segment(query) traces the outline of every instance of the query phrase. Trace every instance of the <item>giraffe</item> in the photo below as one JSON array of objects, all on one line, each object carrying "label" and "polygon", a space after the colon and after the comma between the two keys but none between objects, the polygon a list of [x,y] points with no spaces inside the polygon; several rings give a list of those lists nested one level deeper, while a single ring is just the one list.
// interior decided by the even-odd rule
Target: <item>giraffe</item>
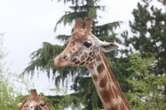
[{"label": "giraffe", "polygon": [[31,91],[31,95],[26,97],[25,98],[22,102],[18,104],[19,108],[19,110],[51,110],[51,108],[48,104],[48,103],[45,102],[43,97],[39,96],[36,91],[37,90],[33,89]]},{"label": "giraffe", "polygon": [[74,67],[83,66],[87,68],[91,74],[92,80],[95,86],[97,92],[105,110],[131,110],[127,100],[124,96],[120,87],[119,84],[115,78],[114,74],[112,72],[110,67],[104,54],[104,52],[109,52],[113,50],[118,48],[117,44],[113,42],[108,42],[99,40],[91,31],[92,31],[92,22],[89,18],[85,18],[83,22],[80,18],[76,19],[74,28],[72,33],[64,50],[58,55],[54,58],[54,65],[58,67],[63,67],[70,66]]}]

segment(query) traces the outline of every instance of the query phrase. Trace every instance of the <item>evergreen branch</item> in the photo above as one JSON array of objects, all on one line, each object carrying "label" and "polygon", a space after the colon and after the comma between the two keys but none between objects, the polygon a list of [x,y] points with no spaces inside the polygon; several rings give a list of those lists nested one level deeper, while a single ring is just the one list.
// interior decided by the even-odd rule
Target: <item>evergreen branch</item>
[{"label": "evergreen branch", "polygon": [[59,23],[60,24],[63,23],[64,25],[69,24],[71,24],[73,20],[74,20],[79,17],[87,16],[87,12],[83,11],[78,13],[76,12],[69,12],[67,13],[58,20],[54,29],[55,32]]},{"label": "evergreen branch", "polygon": [[43,45],[43,47],[37,50],[31,54],[31,62],[28,67],[26,67],[24,72],[22,73],[31,73],[33,76],[33,72],[34,74],[35,70],[39,70],[44,71],[44,70],[48,72],[49,72],[51,68],[52,68],[55,73],[55,68],[53,64],[53,60],[54,56],[61,52],[63,48],[62,46],[54,45],[51,44],[47,42],[44,42]]},{"label": "evergreen branch", "polygon": [[56,37],[56,38],[61,40],[65,41],[71,36],[69,35],[59,35],[57,36]]}]

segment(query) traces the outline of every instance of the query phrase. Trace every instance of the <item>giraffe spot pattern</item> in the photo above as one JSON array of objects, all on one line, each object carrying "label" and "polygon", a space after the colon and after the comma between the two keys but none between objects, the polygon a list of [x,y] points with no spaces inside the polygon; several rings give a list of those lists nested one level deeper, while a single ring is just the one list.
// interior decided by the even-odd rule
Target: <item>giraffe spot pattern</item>
[{"label": "giraffe spot pattern", "polygon": [[96,58],[97,61],[100,61],[101,60],[99,55],[97,55]]},{"label": "giraffe spot pattern", "polygon": [[104,66],[105,65],[101,64],[97,67],[97,70],[99,74],[103,72],[104,70]]},{"label": "giraffe spot pattern", "polygon": [[85,53],[81,56],[80,60],[81,58],[81,61],[83,61],[87,58],[87,54]]},{"label": "giraffe spot pattern", "polygon": [[80,62],[77,58],[73,58],[72,61],[73,62],[76,64],[79,64]]},{"label": "giraffe spot pattern", "polygon": [[91,69],[95,68],[94,67],[93,65],[95,64],[91,63],[87,66]]},{"label": "giraffe spot pattern", "polygon": [[85,61],[84,61],[80,63],[80,65],[84,65],[85,63]]},{"label": "giraffe spot pattern", "polygon": [[103,88],[105,87],[107,82],[107,78],[105,74],[104,78],[101,79],[99,85],[102,89]]},{"label": "giraffe spot pattern", "polygon": [[95,81],[97,81],[97,79],[98,79],[96,74],[93,74],[92,76]]},{"label": "giraffe spot pattern", "polygon": [[104,102],[109,102],[110,100],[110,95],[109,90],[105,89],[101,91],[101,95],[103,99]]},{"label": "giraffe spot pattern", "polygon": [[86,60],[87,62],[90,61],[91,57],[88,57]]},{"label": "giraffe spot pattern", "polygon": [[112,107],[111,107],[107,110],[120,110],[122,109],[118,109],[118,106],[114,106]]}]

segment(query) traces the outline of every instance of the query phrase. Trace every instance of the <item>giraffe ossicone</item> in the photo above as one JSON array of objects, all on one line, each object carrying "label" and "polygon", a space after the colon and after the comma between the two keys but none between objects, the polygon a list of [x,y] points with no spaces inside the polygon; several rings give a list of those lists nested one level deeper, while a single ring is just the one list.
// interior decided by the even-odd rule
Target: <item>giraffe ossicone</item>
[{"label": "giraffe ossicone", "polygon": [[109,52],[113,50],[118,48],[117,44],[114,42],[110,42],[102,41],[95,36],[91,31],[92,31],[92,22],[90,19],[86,19],[83,21],[80,19],[76,19],[74,29],[71,35],[65,48],[59,55],[54,58],[54,62],[55,66],[60,67],[72,66],[77,67],[81,65],[85,66],[90,72],[92,77],[93,82],[96,88],[96,90],[104,107],[105,110],[131,110],[129,106],[128,102],[125,97],[124,97],[120,87],[114,76],[108,63],[105,57],[104,52]]}]

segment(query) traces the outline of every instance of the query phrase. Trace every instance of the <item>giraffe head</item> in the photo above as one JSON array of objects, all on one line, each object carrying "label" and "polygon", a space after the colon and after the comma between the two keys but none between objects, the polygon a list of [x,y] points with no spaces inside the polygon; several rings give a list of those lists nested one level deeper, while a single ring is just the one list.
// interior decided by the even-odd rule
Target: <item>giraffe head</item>
[{"label": "giraffe head", "polygon": [[38,102],[33,100],[30,100],[26,102],[21,109],[22,110],[50,110],[47,106],[44,101],[42,101]]},{"label": "giraffe head", "polygon": [[54,58],[54,64],[59,67],[74,66],[79,66],[81,65],[86,66],[94,60],[96,59],[96,55],[101,51],[105,52],[109,52],[117,48],[118,47],[115,43],[103,41],[99,40],[91,31],[92,25],[92,21],[89,19],[87,18],[83,21],[80,20],[82,19],[76,19],[75,25],[72,33],[70,39],[69,37],[68,42],[65,48],[59,55]]},{"label": "giraffe head", "polygon": [[31,95],[28,99],[27,98],[25,103],[19,103],[19,105],[17,106],[21,107],[20,110],[51,110],[47,104],[37,93],[35,89],[32,89],[31,91]]}]

